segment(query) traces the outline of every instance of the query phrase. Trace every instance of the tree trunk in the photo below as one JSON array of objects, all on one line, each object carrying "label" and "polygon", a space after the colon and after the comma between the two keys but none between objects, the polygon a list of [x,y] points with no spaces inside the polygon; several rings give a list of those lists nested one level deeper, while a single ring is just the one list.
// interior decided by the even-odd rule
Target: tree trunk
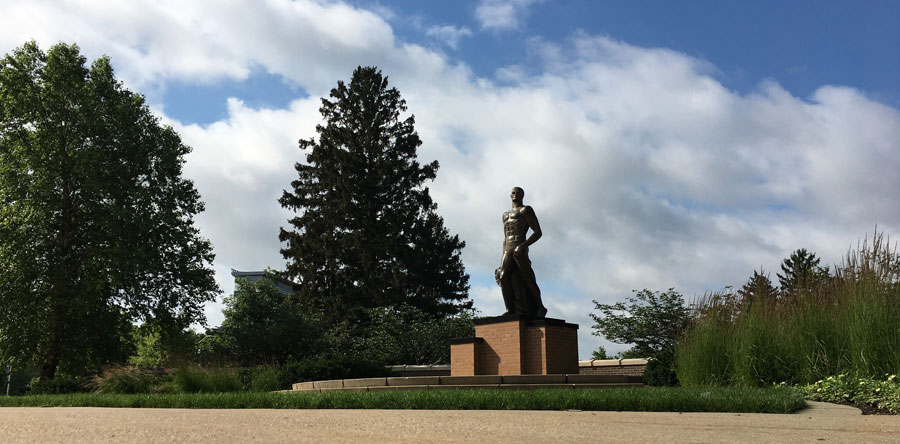
[{"label": "tree trunk", "polygon": [[56,271],[49,324],[49,334],[47,350],[40,374],[40,382],[44,382],[54,379],[60,359],[63,331],[62,307],[70,307],[64,300],[68,297],[67,290],[71,285],[70,277],[77,275],[71,271],[71,235],[74,223],[73,192],[71,185],[70,171],[67,169],[70,165],[67,149],[67,145],[64,141],[61,149],[64,154],[64,160],[61,168],[62,190],[62,211],[58,236],[60,266]]},{"label": "tree trunk", "polygon": [[58,365],[61,345],[60,325],[59,318],[55,312],[51,314],[49,338],[47,352],[40,374],[40,382],[43,383],[48,381],[54,379]]}]

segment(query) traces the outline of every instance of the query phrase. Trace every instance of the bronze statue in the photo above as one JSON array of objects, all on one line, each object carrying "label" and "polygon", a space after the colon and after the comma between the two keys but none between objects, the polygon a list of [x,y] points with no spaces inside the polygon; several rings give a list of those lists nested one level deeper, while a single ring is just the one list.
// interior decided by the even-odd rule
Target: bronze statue
[{"label": "bronze statue", "polygon": [[[503,254],[500,267],[495,270],[495,279],[501,288],[507,312],[503,315],[516,314],[532,319],[543,319],[548,312],[542,303],[540,292],[528,255],[528,247],[539,239],[543,235],[537,218],[532,208],[523,204],[524,190],[519,187],[514,187],[511,192],[512,209],[502,214],[504,237]],[[526,239],[526,235],[529,228],[534,232]]]}]

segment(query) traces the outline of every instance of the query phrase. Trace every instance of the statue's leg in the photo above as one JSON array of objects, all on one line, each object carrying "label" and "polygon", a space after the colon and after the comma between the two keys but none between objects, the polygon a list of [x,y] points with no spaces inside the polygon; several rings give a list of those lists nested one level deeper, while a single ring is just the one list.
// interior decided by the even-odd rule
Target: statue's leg
[{"label": "statue's leg", "polygon": [[514,267],[514,261],[509,253],[504,253],[501,265],[501,273],[500,286],[506,310],[506,314],[513,314],[517,313],[516,300],[516,292],[513,284],[513,280],[516,274],[513,269]]},{"label": "statue's leg", "polygon": [[527,252],[527,248],[515,255],[515,260],[519,278],[522,282],[528,302],[529,309],[528,312],[538,318],[542,318],[546,315],[547,309],[542,305],[541,293],[536,281],[535,275],[529,258]]}]

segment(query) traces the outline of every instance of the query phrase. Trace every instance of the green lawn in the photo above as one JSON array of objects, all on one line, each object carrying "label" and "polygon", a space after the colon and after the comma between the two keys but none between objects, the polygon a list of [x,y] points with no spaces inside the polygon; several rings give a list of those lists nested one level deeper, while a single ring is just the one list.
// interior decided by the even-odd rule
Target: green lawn
[{"label": "green lawn", "polygon": [[302,394],[237,392],[212,394],[157,394],[129,395],[97,394],[41,395],[14,397],[0,397],[0,407],[109,407],[233,409],[238,408],[293,409],[442,409],[465,410],[564,410],[710,412],[791,413],[805,407],[804,396],[798,391],[787,387],[757,388],[678,388],[635,387],[608,389],[561,389],[505,390],[500,389],[306,393]]}]

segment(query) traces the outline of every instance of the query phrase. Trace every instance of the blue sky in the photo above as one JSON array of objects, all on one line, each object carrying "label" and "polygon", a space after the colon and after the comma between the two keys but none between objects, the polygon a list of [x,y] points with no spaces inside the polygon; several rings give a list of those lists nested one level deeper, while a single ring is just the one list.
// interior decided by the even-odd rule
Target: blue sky
[{"label": "blue sky", "polygon": [[[77,42],[89,59],[107,54],[127,87],[145,94],[152,109],[194,148],[184,168],[208,205],[196,224],[215,246],[217,279],[227,295],[234,289],[229,269],[250,270],[283,266],[276,234],[290,216],[275,201],[295,175],[293,164],[304,159],[296,140],[315,136],[320,97],[359,65],[378,65],[406,99],[423,141],[419,157],[441,162],[438,178],[429,186],[449,229],[468,243],[462,258],[472,278],[471,297],[484,315],[498,314],[504,307],[491,273],[498,264],[502,234],[499,216],[508,206],[508,188],[522,186],[546,234],[530,251],[550,316],[579,323],[580,354],[584,359],[601,343],[614,353],[627,347],[590,335],[592,301],[614,303],[637,289],[677,289],[689,300],[711,290],[740,285],[760,266],[773,273],[789,252],[804,246],[832,264],[876,226],[895,237],[900,233],[900,207],[895,202],[900,183],[900,3],[892,1],[578,1],[478,0],[454,2],[289,0],[78,2],[4,1],[5,25],[0,31],[0,50],[7,52],[33,38],[45,49],[58,41]],[[221,300],[206,307],[210,325],[221,323]]]},{"label": "blue sky", "polygon": [[[900,104],[900,25],[900,3],[891,0],[845,1],[752,1],[714,0],[682,2],[654,0],[602,2],[590,1],[547,1],[534,3],[527,7],[517,27],[483,31],[475,14],[478,1],[431,2],[413,1],[373,2],[366,0],[350,2],[358,7],[389,11],[389,20],[398,38],[406,41],[443,46],[426,33],[431,26],[452,26],[470,31],[471,35],[460,38],[456,48],[442,47],[450,56],[468,65],[477,76],[492,77],[497,68],[529,60],[528,40],[538,38],[554,42],[564,41],[579,32],[606,35],[638,46],[665,47],[711,62],[716,68],[715,77],[725,86],[742,93],[753,91],[762,79],[773,78],[794,95],[806,98],[822,84],[850,85],[865,91],[869,97],[896,107]],[[209,123],[225,116],[225,99],[238,96],[254,106],[283,107],[293,98],[307,94],[302,88],[292,87],[279,76],[258,70],[245,81],[220,80],[208,86],[176,81],[168,85],[163,99],[170,114],[190,122]]]}]

